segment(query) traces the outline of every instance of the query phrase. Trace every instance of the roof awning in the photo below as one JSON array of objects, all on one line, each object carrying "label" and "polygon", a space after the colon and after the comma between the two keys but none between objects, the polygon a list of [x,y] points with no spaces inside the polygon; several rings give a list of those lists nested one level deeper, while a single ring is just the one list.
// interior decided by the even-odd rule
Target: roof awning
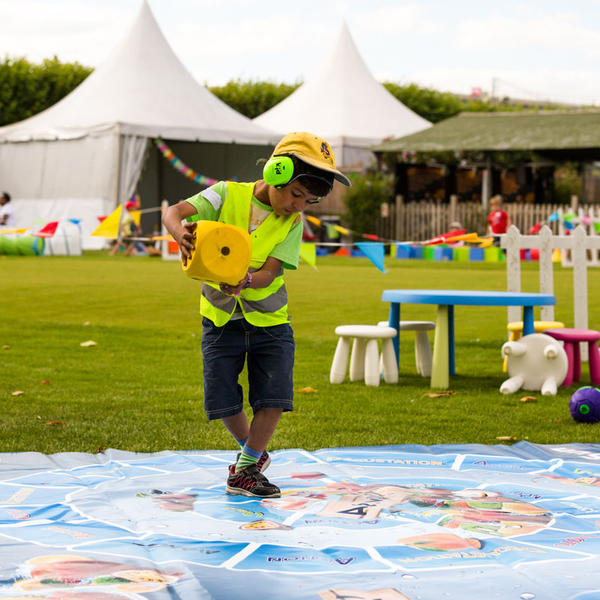
[{"label": "roof awning", "polygon": [[462,113],[459,115],[445,120],[424,131],[373,146],[371,150],[378,152],[400,152],[483,151],[534,151],[547,154],[572,153],[589,154],[591,150],[600,151],[600,110],[589,110],[577,112],[559,112],[551,111],[535,112]]}]

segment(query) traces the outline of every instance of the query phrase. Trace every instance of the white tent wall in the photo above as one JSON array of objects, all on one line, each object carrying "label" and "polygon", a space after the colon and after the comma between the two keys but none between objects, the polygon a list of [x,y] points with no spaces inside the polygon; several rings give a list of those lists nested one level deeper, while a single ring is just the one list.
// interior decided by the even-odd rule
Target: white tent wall
[{"label": "white tent wall", "polygon": [[[200,174],[219,180],[237,179],[239,181],[255,181],[262,177],[262,166],[257,166],[256,161],[260,158],[269,158],[274,149],[273,145],[247,145],[220,143],[187,142],[164,139],[165,142],[179,159]],[[159,207],[162,200],[166,199],[173,204],[199,193],[205,188],[177,171],[162,155],[154,143],[150,141],[146,159],[135,192],[140,195],[142,208]],[[156,227],[160,232],[160,212],[143,213],[142,218],[142,228],[145,233],[152,233]]]},{"label": "white tent wall", "polygon": [[120,167],[119,172],[119,186],[116,195],[118,202],[124,203],[133,195],[145,161],[150,140],[143,136],[120,136],[120,142],[118,151]]},{"label": "white tent wall", "polygon": [[11,194],[16,227],[41,227],[47,222],[65,219],[80,219],[85,248],[101,248],[105,242],[100,238],[90,238],[89,234],[98,226],[98,216],[108,215],[115,203],[115,170],[116,136],[112,131],[101,135],[69,140],[38,141],[0,143],[0,180],[2,188]]}]

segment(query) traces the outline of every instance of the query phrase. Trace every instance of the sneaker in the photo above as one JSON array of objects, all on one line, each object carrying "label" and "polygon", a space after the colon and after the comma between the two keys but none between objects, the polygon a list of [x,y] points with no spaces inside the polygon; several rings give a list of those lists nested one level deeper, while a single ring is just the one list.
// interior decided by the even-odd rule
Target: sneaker
[{"label": "sneaker", "polygon": [[[269,454],[265,451],[264,451],[258,461],[257,466],[260,473],[264,473],[271,463],[271,458]],[[238,453],[236,457],[236,463],[238,462],[240,457],[241,453]]]},{"label": "sneaker", "polygon": [[261,474],[256,465],[251,465],[235,474],[235,465],[230,465],[229,470],[229,475],[226,487],[226,491],[231,494],[251,497],[268,498],[277,498],[281,496],[280,489],[275,485],[270,483],[265,476]]}]

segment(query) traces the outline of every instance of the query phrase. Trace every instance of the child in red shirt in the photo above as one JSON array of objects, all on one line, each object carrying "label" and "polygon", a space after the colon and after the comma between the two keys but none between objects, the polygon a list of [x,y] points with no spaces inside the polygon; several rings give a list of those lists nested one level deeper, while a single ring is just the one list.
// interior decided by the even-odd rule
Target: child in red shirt
[{"label": "child in red shirt", "polygon": [[499,246],[500,235],[506,233],[511,224],[510,216],[502,209],[502,197],[499,194],[490,200],[490,207],[491,211],[488,216],[488,224],[487,235],[494,235],[494,244]]}]

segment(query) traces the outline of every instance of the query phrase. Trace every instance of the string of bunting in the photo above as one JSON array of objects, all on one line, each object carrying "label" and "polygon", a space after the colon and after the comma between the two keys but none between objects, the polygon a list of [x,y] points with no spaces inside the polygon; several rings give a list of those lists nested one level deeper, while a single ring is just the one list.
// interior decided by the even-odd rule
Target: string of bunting
[{"label": "string of bunting", "polygon": [[199,174],[180,160],[168,146],[160,137],[154,138],[154,143],[163,155],[171,164],[175,169],[188,178],[203,186],[209,187],[217,183],[218,180]]},{"label": "string of bunting", "polygon": [[580,221],[583,225],[588,226],[593,225],[596,232],[600,233],[600,222],[588,216],[583,216],[579,219],[578,215],[574,213],[568,213],[560,215],[556,210],[548,218],[537,223],[528,230],[528,234],[534,234],[538,233],[544,224],[554,222],[560,220],[567,231],[571,231],[575,229],[575,225]]},{"label": "string of bunting", "polygon": [[[368,234],[357,232],[341,226],[324,223],[316,217],[305,215],[306,219],[312,224],[318,227],[326,227],[330,238],[336,237],[335,235],[331,235],[332,231],[342,235],[348,235],[352,234],[374,242],[395,243],[399,243],[395,240],[380,237],[374,234]],[[341,244],[344,245],[354,245],[352,244]]]}]

